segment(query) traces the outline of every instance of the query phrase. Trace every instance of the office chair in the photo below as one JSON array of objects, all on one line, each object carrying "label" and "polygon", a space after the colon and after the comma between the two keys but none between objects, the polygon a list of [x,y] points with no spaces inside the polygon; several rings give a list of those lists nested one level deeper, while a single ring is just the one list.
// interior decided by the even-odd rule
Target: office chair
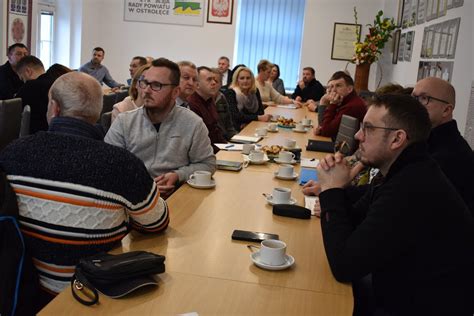
[{"label": "office chair", "polygon": [[348,148],[344,149],[342,147],[340,151],[347,155],[350,155],[354,153],[358,146],[358,143],[354,136],[360,128],[360,125],[358,119],[347,115],[343,115],[339,127],[335,142],[336,146],[341,144],[345,142]]},{"label": "office chair", "polygon": [[109,112],[103,113],[101,116],[100,122],[103,128],[106,134],[111,125],[111,121],[112,113],[111,111]]},{"label": "office chair", "polygon": [[23,112],[21,118],[20,137],[24,137],[30,134],[30,128],[31,112],[31,108],[29,105],[25,105],[24,109],[23,107]]},{"label": "office chair", "polygon": [[0,101],[0,151],[5,147],[11,142],[19,137],[20,133],[22,116],[22,98],[16,98],[12,99]]},{"label": "office chair", "polygon": [[319,126],[321,126],[323,119],[324,113],[327,107],[327,105],[318,105],[317,112],[318,110],[318,122]]}]

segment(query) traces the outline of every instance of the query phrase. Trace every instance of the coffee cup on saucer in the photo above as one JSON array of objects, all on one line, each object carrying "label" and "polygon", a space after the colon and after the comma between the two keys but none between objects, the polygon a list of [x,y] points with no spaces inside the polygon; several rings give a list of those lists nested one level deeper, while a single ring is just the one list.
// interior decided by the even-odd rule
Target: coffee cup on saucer
[{"label": "coffee cup on saucer", "polygon": [[273,123],[272,123],[270,124],[269,124],[267,128],[268,128],[268,130],[273,132],[277,130],[277,124]]},{"label": "coffee cup on saucer", "polygon": [[261,151],[255,151],[255,150],[250,152],[249,157],[250,161],[259,162],[263,160],[264,158],[264,153]]},{"label": "coffee cup on saucer", "polygon": [[296,147],[296,140],[292,139],[287,139],[289,138],[285,139],[284,143],[284,147],[291,149]]},{"label": "coffee cup on saucer", "polygon": [[310,126],[312,124],[312,120],[308,118],[305,118],[302,120],[302,124],[305,126]]},{"label": "coffee cup on saucer", "polygon": [[287,151],[280,151],[279,156],[278,154],[278,159],[280,162],[284,162],[289,163],[293,161],[295,157],[295,154],[291,152]]},{"label": "coffee cup on saucer", "polygon": [[194,184],[199,185],[205,186],[206,185],[210,185],[211,183],[211,172],[207,171],[196,171],[192,174],[191,174],[189,178]]},{"label": "coffee cup on saucer", "polygon": [[280,117],[281,116],[277,114],[273,114],[271,118],[271,121],[278,121],[278,120]]},{"label": "coffee cup on saucer", "polygon": [[304,124],[300,123],[297,123],[295,126],[295,130],[300,131],[304,131],[305,129],[305,128]]},{"label": "coffee cup on saucer", "polygon": [[272,192],[272,200],[274,204],[288,204],[291,198],[291,189],[282,187],[276,187],[278,188],[274,188]]},{"label": "coffee cup on saucer", "polygon": [[283,241],[271,239],[267,239],[262,241],[259,253],[261,262],[268,265],[277,266],[285,264],[286,251],[287,245]]},{"label": "coffee cup on saucer", "polygon": [[265,128],[257,128],[256,131],[257,136],[266,136],[267,134],[267,129]]},{"label": "coffee cup on saucer", "polygon": [[294,167],[291,165],[287,164],[283,164],[279,166],[278,175],[278,176],[283,177],[284,177],[288,178],[293,176],[294,174]]},{"label": "coffee cup on saucer", "polygon": [[243,144],[242,147],[242,153],[247,155],[250,154],[251,151],[255,150],[255,145],[253,144]]}]

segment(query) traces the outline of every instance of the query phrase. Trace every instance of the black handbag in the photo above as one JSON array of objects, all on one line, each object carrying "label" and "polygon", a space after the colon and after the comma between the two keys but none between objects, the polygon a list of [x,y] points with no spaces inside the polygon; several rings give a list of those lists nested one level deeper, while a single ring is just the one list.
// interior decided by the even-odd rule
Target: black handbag
[{"label": "black handbag", "polygon": [[149,285],[158,285],[155,275],[156,274],[165,272],[164,256],[144,251],[135,251],[116,255],[102,253],[89,257],[81,259],[75,269],[75,273],[71,281],[71,288],[73,296],[81,303],[89,306],[98,303],[99,299],[98,291],[107,296],[114,298],[118,298],[126,295],[139,288]]}]

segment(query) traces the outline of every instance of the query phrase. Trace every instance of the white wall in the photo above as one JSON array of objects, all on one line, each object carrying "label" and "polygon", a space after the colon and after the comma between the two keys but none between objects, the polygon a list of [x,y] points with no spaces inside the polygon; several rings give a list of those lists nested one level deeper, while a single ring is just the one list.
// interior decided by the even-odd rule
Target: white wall
[{"label": "white wall", "polygon": [[[316,71],[316,76],[324,85],[330,77],[335,71],[347,68],[353,76],[355,72],[355,65],[351,64],[347,65],[347,61],[331,60],[331,53],[333,37],[334,22],[349,23],[354,23],[353,7],[356,6],[358,13],[358,23],[362,25],[362,39],[368,31],[365,24],[372,23],[378,11],[382,8],[383,0],[307,0],[306,13],[304,27],[301,66],[313,66]],[[374,80],[377,66],[374,64],[371,68],[371,75],[369,83],[369,89],[374,89]]]},{"label": "white wall", "polygon": [[[393,66],[391,62],[391,55],[389,50],[381,61],[384,75],[382,83],[395,82],[405,86],[414,86],[416,83],[424,28],[428,25],[435,24],[461,16],[461,24],[457,42],[456,55],[454,62],[453,76],[451,82],[456,90],[456,107],[454,112],[454,116],[457,121],[459,130],[464,133],[471,86],[471,83],[474,78],[474,66],[473,62],[474,44],[474,39],[473,35],[474,27],[472,20],[474,12],[474,6],[473,1],[464,1],[463,7],[448,10],[446,16],[406,29],[402,30],[402,33],[413,30],[415,31],[415,39],[411,62],[400,62]],[[385,0],[385,12],[393,14],[395,16],[398,9],[396,1],[390,0]],[[390,50],[391,44],[386,48]],[[442,60],[451,61],[446,59]]]}]

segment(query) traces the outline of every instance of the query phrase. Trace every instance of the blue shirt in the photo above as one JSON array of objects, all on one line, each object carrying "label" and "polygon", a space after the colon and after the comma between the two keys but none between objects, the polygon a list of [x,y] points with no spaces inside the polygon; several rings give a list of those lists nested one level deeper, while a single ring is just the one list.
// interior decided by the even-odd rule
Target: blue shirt
[{"label": "blue shirt", "polygon": [[108,86],[112,88],[117,87],[122,85],[118,83],[111,77],[111,76],[107,68],[104,66],[100,64],[99,65],[95,65],[91,62],[89,62],[80,67],[79,71],[82,72],[86,73],[97,79],[101,85],[104,83]]}]

